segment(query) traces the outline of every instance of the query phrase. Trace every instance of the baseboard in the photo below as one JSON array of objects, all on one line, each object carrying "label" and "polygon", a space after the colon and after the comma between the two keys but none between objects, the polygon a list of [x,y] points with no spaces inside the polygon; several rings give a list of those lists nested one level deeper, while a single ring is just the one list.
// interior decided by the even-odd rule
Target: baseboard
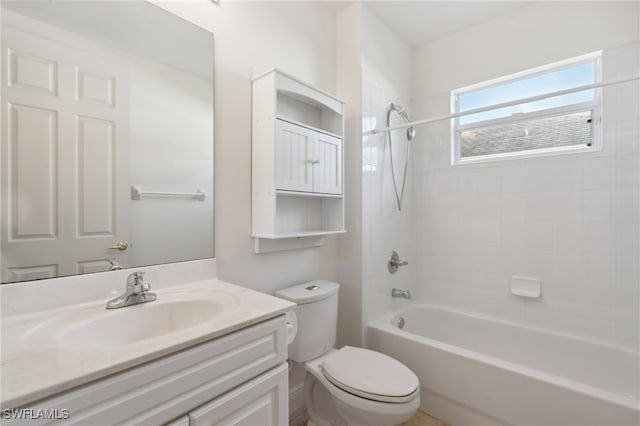
[{"label": "baseboard", "polygon": [[294,388],[289,392],[289,415],[290,423],[297,419],[302,415],[305,421],[307,416],[306,411],[304,400],[304,384],[300,384]]},{"label": "baseboard", "polygon": [[299,414],[294,417],[290,419],[289,426],[304,426],[306,425],[308,420],[308,416],[307,411],[303,409]]}]

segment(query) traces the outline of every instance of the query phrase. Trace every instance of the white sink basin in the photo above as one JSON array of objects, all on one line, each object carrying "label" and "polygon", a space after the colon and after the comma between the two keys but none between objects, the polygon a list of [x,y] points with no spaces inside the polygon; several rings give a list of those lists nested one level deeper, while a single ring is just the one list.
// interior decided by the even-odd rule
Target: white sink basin
[{"label": "white sink basin", "polygon": [[222,313],[234,309],[239,302],[234,296],[227,293],[204,293],[159,294],[156,301],[133,305],[122,308],[107,310],[103,303],[65,312],[44,321],[31,329],[25,336],[26,346],[38,345],[41,349],[44,342],[47,347],[73,348],[88,347],[92,348],[128,344],[178,333],[184,333],[191,329],[205,326]]}]

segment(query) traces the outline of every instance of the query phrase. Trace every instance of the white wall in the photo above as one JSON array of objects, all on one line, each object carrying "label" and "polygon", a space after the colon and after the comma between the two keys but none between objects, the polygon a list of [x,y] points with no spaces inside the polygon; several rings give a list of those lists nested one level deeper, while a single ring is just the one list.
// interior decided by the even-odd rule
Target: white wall
[{"label": "white wall", "polygon": [[[603,152],[532,159],[499,161],[480,165],[450,166],[450,127],[448,121],[421,127],[413,164],[415,234],[412,255],[419,267],[413,270],[414,281],[420,285],[417,294],[424,301],[468,310],[540,327],[597,338],[638,350],[640,330],[639,255],[639,87],[637,82],[603,90]],[[604,80],[638,73],[640,24],[638,2],[538,2],[415,49],[412,73],[415,105],[421,118],[449,113],[449,90],[604,48],[603,63]],[[543,298],[525,301],[509,294],[509,279],[513,274],[542,278]]]},{"label": "white wall", "polygon": [[[336,267],[337,236],[328,236],[323,247],[256,255],[253,252],[253,241],[250,237],[251,227],[251,80],[252,76],[274,67],[278,68],[331,93],[336,93],[335,66],[335,21],[333,11],[318,2],[278,2],[222,1],[217,5],[208,1],[196,2],[158,2],[161,6],[213,32],[215,39],[215,221],[218,276],[223,280],[268,293],[280,288],[315,279],[337,280]],[[289,413],[295,413],[301,408],[302,384],[305,371],[296,366],[290,375],[290,391],[294,393]],[[341,312],[349,312],[349,297],[342,297]],[[345,143],[347,149],[351,142],[347,136]],[[351,340],[348,332],[345,340]],[[357,310],[358,299],[354,302]]]},{"label": "white wall", "polygon": [[220,279],[269,293],[279,288],[314,279],[335,280],[336,237],[328,237],[324,247],[257,255],[253,253],[253,241],[250,237],[251,227],[251,77],[275,66],[326,91],[335,92],[335,29],[333,12],[322,4],[314,2],[248,2],[222,1],[218,4],[206,1],[175,2],[157,2],[162,7],[213,32],[215,39],[215,202],[216,255]]},{"label": "white wall", "polygon": [[341,284],[339,299],[337,346],[362,345],[362,231],[362,147],[360,143],[362,136],[362,73],[361,69],[362,21],[362,6],[358,2],[336,13],[336,49],[337,95],[345,101],[345,139],[349,142],[344,145],[345,224],[347,233],[339,236],[336,264],[338,280]]},{"label": "white wall", "polygon": [[[362,261],[363,310],[364,324],[386,311],[408,302],[391,298],[391,287],[414,289],[409,279],[409,267],[413,267],[414,259],[410,252],[412,196],[410,175],[408,180],[401,212],[397,209],[391,174],[389,145],[386,134],[363,137],[362,154],[363,191],[362,198],[362,248],[363,252]],[[392,102],[405,106],[411,115],[417,117],[411,108],[411,49],[401,40],[367,7],[362,6],[362,51],[363,129],[385,126],[387,109]],[[398,186],[401,187],[406,138],[403,131],[393,132],[395,169]],[[392,250],[397,250],[402,259],[410,261],[410,266],[402,268],[392,276],[387,269],[387,261]]]}]

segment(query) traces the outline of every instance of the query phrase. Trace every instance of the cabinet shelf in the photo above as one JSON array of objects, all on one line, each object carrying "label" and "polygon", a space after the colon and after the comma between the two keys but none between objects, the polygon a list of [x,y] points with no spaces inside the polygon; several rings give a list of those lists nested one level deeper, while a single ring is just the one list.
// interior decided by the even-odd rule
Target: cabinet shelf
[{"label": "cabinet shelf", "polygon": [[320,230],[316,231],[309,231],[293,233],[283,234],[253,234],[250,236],[254,238],[275,239],[282,239],[299,238],[320,236],[337,234],[346,233],[346,230],[341,230],[329,231]]},{"label": "cabinet shelf", "polygon": [[343,115],[344,103],[333,96],[278,70],[272,70],[253,79],[252,84],[253,113],[252,117],[252,230],[251,237],[255,238],[254,252],[259,253],[319,246],[324,243],[324,236],[345,232],[344,219],[343,176],[343,144],[344,124]]},{"label": "cabinet shelf", "polygon": [[292,191],[286,190],[276,189],[276,193],[278,196],[301,197],[305,197],[328,198],[341,198],[344,196],[341,194],[334,194],[314,192],[310,192]]}]

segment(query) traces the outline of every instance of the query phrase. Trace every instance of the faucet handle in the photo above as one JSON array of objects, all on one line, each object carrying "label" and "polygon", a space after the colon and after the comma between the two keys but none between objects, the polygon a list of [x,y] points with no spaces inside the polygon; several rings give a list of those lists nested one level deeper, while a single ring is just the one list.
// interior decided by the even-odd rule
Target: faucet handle
[{"label": "faucet handle", "polygon": [[143,284],[143,279],[145,272],[141,271],[137,271],[129,275],[127,279],[127,286],[130,287],[138,285]]},{"label": "faucet handle", "polygon": [[393,274],[397,271],[400,266],[404,266],[408,265],[408,261],[405,261],[401,260],[397,252],[393,250],[387,263],[389,273]]}]

